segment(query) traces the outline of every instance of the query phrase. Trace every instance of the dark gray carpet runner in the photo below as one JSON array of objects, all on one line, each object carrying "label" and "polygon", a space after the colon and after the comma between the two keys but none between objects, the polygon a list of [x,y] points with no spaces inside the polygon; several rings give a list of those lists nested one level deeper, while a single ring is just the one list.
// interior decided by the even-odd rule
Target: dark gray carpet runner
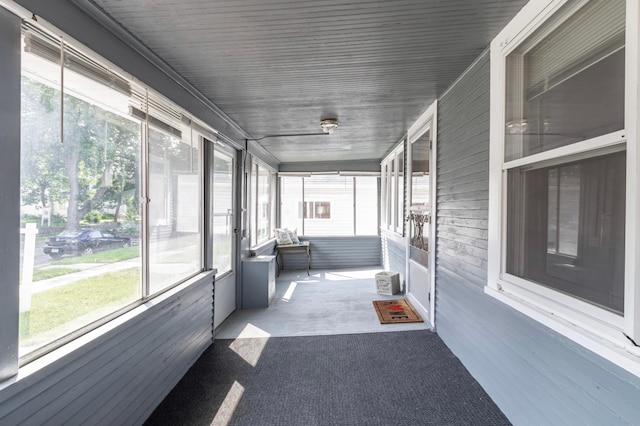
[{"label": "dark gray carpet runner", "polygon": [[436,334],[428,331],[408,331],[387,333],[258,339],[218,340],[208,349],[147,421],[146,425],[245,425],[249,426],[376,425],[402,426],[425,425],[508,425],[508,421],[480,386]]}]

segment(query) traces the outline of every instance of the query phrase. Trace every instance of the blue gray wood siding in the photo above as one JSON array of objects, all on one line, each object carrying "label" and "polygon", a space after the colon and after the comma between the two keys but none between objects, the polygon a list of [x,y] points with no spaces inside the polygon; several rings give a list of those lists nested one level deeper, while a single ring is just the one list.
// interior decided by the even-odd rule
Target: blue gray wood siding
[{"label": "blue gray wood siding", "polygon": [[0,390],[0,425],[29,424],[125,424],[130,425],[141,424],[175,385],[207,347],[212,343],[213,298],[213,274],[208,273],[159,297],[145,307],[138,308],[113,321],[115,325],[106,333],[94,332],[77,339],[78,347],[52,361],[46,356],[25,367],[18,382],[11,384]]},{"label": "blue gray wood siding", "polygon": [[385,270],[400,273],[400,279],[401,287],[404,288],[406,263],[406,245],[402,237],[393,233],[384,231],[381,235],[382,257],[382,265]]},{"label": "blue gray wood siding", "polygon": [[436,324],[438,333],[514,424],[640,424],[640,379],[483,293],[487,278],[487,234],[489,135],[489,55],[486,51],[439,101],[438,122],[438,152],[436,294]]},{"label": "blue gray wood siding", "polygon": [[[320,269],[348,268],[366,266],[381,266],[381,251],[380,236],[326,237],[316,237],[304,237],[301,239],[310,241],[311,259],[311,269]],[[307,263],[307,258],[305,254],[290,253],[284,255],[284,265],[286,269],[306,269]]]}]

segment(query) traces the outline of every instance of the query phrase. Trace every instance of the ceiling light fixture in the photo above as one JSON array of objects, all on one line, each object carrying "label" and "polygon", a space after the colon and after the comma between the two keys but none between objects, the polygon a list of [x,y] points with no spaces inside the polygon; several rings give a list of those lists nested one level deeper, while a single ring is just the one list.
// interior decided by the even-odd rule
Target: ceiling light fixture
[{"label": "ceiling light fixture", "polygon": [[321,127],[324,132],[330,134],[338,127],[338,120],[336,119],[322,119],[320,125]]}]

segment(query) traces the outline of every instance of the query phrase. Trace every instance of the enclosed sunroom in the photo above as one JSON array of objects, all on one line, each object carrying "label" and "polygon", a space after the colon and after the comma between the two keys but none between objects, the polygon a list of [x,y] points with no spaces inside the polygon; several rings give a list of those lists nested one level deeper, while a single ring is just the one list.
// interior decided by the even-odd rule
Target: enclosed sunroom
[{"label": "enclosed sunroom", "polygon": [[251,261],[276,255],[278,229],[286,228],[311,246],[311,255],[289,254],[278,261],[303,275],[353,268],[398,273],[402,294],[425,319],[424,332],[437,334],[509,420],[516,424],[632,424],[640,422],[640,264],[636,244],[640,240],[638,122],[640,115],[640,7],[635,0],[394,1],[247,2],[74,0],[68,1],[0,0],[0,124],[2,141],[0,207],[0,423],[142,423],[204,351],[215,343],[216,330],[243,309]]}]

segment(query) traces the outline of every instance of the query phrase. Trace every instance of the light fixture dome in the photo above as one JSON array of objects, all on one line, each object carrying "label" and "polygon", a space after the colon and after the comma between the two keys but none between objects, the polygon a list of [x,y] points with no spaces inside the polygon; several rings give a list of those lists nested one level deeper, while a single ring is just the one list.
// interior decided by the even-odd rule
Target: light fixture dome
[{"label": "light fixture dome", "polygon": [[330,134],[338,127],[338,120],[336,119],[322,119],[320,125],[321,127],[324,132]]}]

